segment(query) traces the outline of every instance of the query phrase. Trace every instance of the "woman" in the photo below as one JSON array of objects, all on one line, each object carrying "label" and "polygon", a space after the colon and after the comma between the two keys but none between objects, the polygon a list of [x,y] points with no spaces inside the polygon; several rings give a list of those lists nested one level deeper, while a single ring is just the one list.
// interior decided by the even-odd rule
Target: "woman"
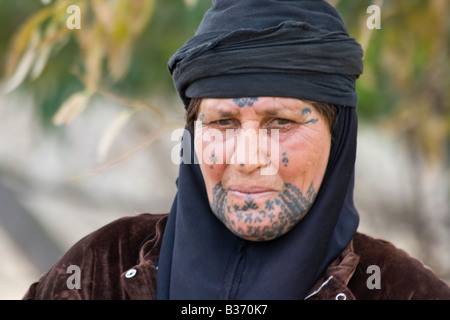
[{"label": "woman", "polygon": [[[359,218],[353,203],[353,185],[357,126],[355,81],[362,72],[362,51],[358,43],[349,36],[339,14],[324,1],[216,0],[202,21],[195,35],[168,62],[176,88],[187,109],[187,128],[195,137],[183,140],[183,160],[188,153],[192,157],[180,164],[178,191],[169,215],[144,215],[122,218],[89,235],[73,246],[24,296],[29,299],[429,299],[450,299],[450,288],[419,261],[385,241],[377,240],[356,232]],[[75,289],[67,269],[71,266],[79,266],[79,280]]]}]

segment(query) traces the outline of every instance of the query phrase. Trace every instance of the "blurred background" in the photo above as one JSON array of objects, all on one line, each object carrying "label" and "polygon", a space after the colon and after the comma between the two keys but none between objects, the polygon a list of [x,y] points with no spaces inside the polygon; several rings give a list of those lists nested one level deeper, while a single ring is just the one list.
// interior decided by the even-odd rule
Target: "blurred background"
[{"label": "blurred background", "polygon": [[[0,299],[21,299],[30,284],[53,265],[63,252],[88,233],[119,217],[145,212],[160,213],[169,212],[176,189],[177,166],[169,159],[178,141],[171,139],[172,130],[183,127],[184,108],[177,96],[167,69],[167,61],[194,33],[204,13],[212,5],[210,0],[0,0],[0,253]],[[329,0],[342,15],[350,33],[363,45],[365,69],[357,85],[359,100],[358,114],[360,121],[356,172],[355,201],[361,216],[360,231],[388,240],[421,260],[443,278],[450,282],[450,164],[449,160],[450,112],[450,2],[445,0],[397,0],[373,1]],[[371,4],[380,7],[379,29],[368,28],[367,22],[374,22],[376,12],[366,10]]]}]

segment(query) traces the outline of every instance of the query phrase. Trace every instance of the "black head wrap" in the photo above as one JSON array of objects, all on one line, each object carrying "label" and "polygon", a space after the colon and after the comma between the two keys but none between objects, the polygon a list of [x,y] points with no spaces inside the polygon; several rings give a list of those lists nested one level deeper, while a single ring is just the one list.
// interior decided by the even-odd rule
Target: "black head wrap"
[{"label": "black head wrap", "polygon": [[225,98],[260,96],[291,97],[354,107],[358,104],[355,89],[355,81],[362,72],[362,50],[359,44],[349,36],[337,11],[324,1],[277,1],[269,0],[221,1],[217,0],[206,14],[197,31],[196,35],[183,46],[169,61],[169,69],[172,74],[176,88],[186,106],[192,97]]},{"label": "black head wrap", "polygon": [[[332,130],[332,144],[326,172],[316,199],[309,213],[290,231],[282,237],[266,242],[251,242],[236,237],[217,219],[210,208],[202,175],[198,164],[194,164],[193,153],[190,164],[181,162],[177,182],[178,190],[169,217],[160,254],[157,285],[157,299],[302,299],[331,262],[349,243],[357,229],[359,218],[353,203],[353,187],[357,129],[355,81],[362,71],[362,50],[355,40],[350,38],[338,13],[324,1],[216,0],[205,16],[194,38],[190,40],[170,59],[169,66],[177,89],[186,106],[193,97],[228,98],[263,96],[290,97],[335,104],[339,111]],[[182,140],[183,150],[195,150],[192,138]]]}]

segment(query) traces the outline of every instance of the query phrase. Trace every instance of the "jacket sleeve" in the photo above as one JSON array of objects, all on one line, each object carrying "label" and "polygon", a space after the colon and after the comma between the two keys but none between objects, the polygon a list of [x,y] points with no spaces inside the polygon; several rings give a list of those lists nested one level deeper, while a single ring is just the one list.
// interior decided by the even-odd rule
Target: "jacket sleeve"
[{"label": "jacket sleeve", "polygon": [[140,244],[150,234],[154,233],[155,227],[163,228],[166,216],[160,215],[143,214],[135,216],[127,217],[116,220],[81,239],[74,245],[56,262],[54,266],[37,281],[30,286],[22,299],[35,300],[60,300],[64,299],[101,300],[109,300],[128,299],[129,295],[121,280],[128,269],[136,265],[139,256]]},{"label": "jacket sleeve", "polygon": [[82,276],[84,272],[90,269],[87,265],[89,259],[85,251],[85,243],[87,239],[82,239],[77,243],[56,262],[51,269],[41,276],[39,280],[31,285],[23,297],[24,300],[72,300],[89,299],[89,288],[83,280]]},{"label": "jacket sleeve", "polygon": [[[360,258],[360,262],[354,275],[349,284],[358,299],[405,300],[433,300],[437,299],[450,300],[450,288],[448,284],[437,276],[431,269],[426,266],[419,260],[411,256],[403,250],[397,248],[392,244],[386,241],[372,238],[362,234],[358,234],[354,239],[355,252],[359,254]],[[380,272],[379,277],[379,288],[374,288],[367,283],[371,281],[372,275],[369,266],[376,266]]]}]

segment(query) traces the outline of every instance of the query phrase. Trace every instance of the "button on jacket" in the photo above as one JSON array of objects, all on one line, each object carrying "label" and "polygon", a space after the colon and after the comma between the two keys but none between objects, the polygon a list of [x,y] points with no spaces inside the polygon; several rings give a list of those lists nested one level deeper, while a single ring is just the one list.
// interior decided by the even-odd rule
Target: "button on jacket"
[{"label": "button on jacket", "polygon": [[[32,284],[26,293],[24,299],[146,299],[156,299],[156,283],[158,268],[158,259],[164,230],[168,215],[141,214],[136,216],[121,218],[99,229],[83,238],[64,254],[56,264],[36,282]],[[313,300],[394,299],[450,299],[450,287],[421,262],[386,241],[374,239],[358,232],[344,251],[328,267],[324,274],[311,289],[306,299]],[[67,284],[73,274],[67,270],[72,264],[79,267],[80,289],[75,288]]]}]

